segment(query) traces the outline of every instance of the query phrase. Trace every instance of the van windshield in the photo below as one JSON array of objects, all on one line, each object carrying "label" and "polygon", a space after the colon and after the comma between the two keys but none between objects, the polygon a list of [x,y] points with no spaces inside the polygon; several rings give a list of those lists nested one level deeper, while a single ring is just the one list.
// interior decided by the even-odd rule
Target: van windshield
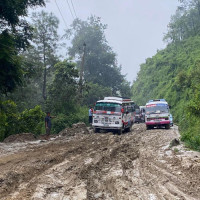
[{"label": "van windshield", "polygon": [[136,114],[140,114],[140,109],[137,109],[135,110]]},{"label": "van windshield", "polygon": [[156,114],[165,113],[169,113],[169,108],[167,104],[154,104],[152,105],[147,105],[146,108],[146,114]]},{"label": "van windshield", "polygon": [[106,111],[117,112],[121,112],[121,104],[115,103],[100,102],[98,103],[96,103],[94,110],[97,111],[95,110]]}]

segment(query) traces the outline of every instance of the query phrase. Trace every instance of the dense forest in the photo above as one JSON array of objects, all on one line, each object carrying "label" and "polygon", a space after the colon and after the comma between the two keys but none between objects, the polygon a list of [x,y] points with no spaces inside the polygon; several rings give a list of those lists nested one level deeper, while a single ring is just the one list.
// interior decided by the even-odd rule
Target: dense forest
[{"label": "dense forest", "polygon": [[177,9],[176,13],[171,18],[171,20],[168,26],[168,32],[165,34],[164,39],[167,43],[167,47],[165,49],[157,51],[157,54],[151,58],[147,58],[145,63],[142,64],[136,80],[133,84],[132,89],[132,93],[133,99],[143,105],[150,99],[155,98],[165,98],[171,106],[171,111],[174,117],[175,122],[178,124],[181,132],[182,139],[188,147],[200,150],[200,0],[180,0],[180,5]]},{"label": "dense forest", "polygon": [[28,9],[41,6],[45,6],[45,0],[5,0],[0,2],[0,120],[0,141],[12,134],[26,132],[30,132],[36,134],[43,134],[45,131],[44,121],[45,113],[50,112],[57,116],[53,121],[53,126],[52,133],[57,133],[66,127],[70,126],[74,123],[81,121],[87,123],[88,119],[88,107],[94,105],[95,101],[108,95],[127,96],[131,96],[131,89],[130,84],[121,72],[121,67],[117,62],[116,54],[109,45],[105,37],[104,33],[107,26],[102,23],[100,17],[92,16],[85,21],[77,18],[73,22],[68,30],[66,30],[64,35],[58,35],[59,22],[58,18],[52,13],[43,12],[33,13],[30,17]]}]

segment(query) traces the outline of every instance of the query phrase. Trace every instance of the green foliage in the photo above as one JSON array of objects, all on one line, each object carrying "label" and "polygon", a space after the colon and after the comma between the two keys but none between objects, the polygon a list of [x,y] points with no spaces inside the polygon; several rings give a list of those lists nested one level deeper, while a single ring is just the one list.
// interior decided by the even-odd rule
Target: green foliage
[{"label": "green foliage", "polygon": [[[54,75],[54,66],[58,61],[57,53],[57,49],[59,46],[59,40],[58,42],[59,37],[57,33],[58,26],[59,22],[57,18],[51,13],[42,12],[37,13],[33,13],[32,17],[33,19],[31,24],[34,28],[33,33],[33,45],[26,50],[26,51],[21,54],[21,67],[24,73],[23,78],[23,84],[17,87],[14,92],[8,94],[6,98],[11,99],[16,102],[20,111],[22,111],[26,108],[29,109],[34,107],[39,104],[44,108],[45,104],[45,100],[42,98],[48,94],[48,86],[52,83]],[[44,72],[46,75],[45,79],[46,81],[44,85]],[[45,90],[47,86],[47,91]]]},{"label": "green foliage", "polygon": [[[42,110],[50,111],[58,116],[53,121],[52,132],[57,133],[66,127],[70,126],[74,123],[81,122],[88,124],[88,108],[80,105],[91,105],[98,100],[106,96],[115,95],[130,96],[130,84],[121,73],[121,67],[117,65],[116,55],[108,44],[104,33],[106,26],[101,23],[100,18],[96,17],[91,17],[86,21],[76,19],[68,32],[72,38],[72,47],[69,48],[69,55],[75,58],[77,64],[67,60],[60,62],[57,54],[60,40],[57,32],[59,21],[52,13],[39,12],[32,15],[32,28],[22,17],[27,16],[28,7],[33,7],[37,5],[44,5],[44,0],[22,0],[18,1],[10,0],[5,0],[4,3],[0,3],[0,32],[0,99],[5,102],[0,103],[1,108],[0,117],[0,140],[12,134],[23,132],[31,132],[35,134],[39,134],[44,133],[44,114]],[[83,77],[84,87],[83,98],[80,98],[80,88],[78,84],[79,80],[80,60],[77,59],[82,57],[82,46],[85,41],[86,49]],[[29,40],[32,40],[32,47],[29,46]]]},{"label": "green foliage", "polygon": [[29,40],[31,39],[32,33],[31,35],[32,29],[32,28],[25,19],[26,16],[27,18],[28,12],[29,7],[44,6],[45,4],[44,0],[2,0],[4,1],[0,1],[0,34],[4,33],[2,32],[6,32],[11,36],[12,34],[13,38],[13,42],[15,42],[15,47],[19,49],[17,50],[27,49],[25,48],[29,46]]},{"label": "green foliage", "polygon": [[42,132],[42,128],[44,125],[44,121],[45,113],[42,111],[40,106],[36,106],[35,108],[29,110],[27,109],[20,113],[19,117],[19,121],[18,123],[20,132],[30,132],[36,134],[41,134]]},{"label": "green foliage", "polygon": [[17,56],[17,52],[15,47],[15,43],[13,41],[13,37],[6,32],[2,32],[4,33],[0,34],[0,93],[7,94],[8,92],[12,92],[16,87],[16,86],[21,84],[22,82],[22,78],[23,72],[21,66],[21,62],[20,57]]},{"label": "green foliage", "polygon": [[168,33],[165,35],[164,40],[171,42],[176,43],[189,38],[190,37],[196,36],[199,35],[200,31],[200,1],[198,0],[179,0],[181,3],[176,12],[175,15],[172,16],[171,19],[170,23],[168,25]]},{"label": "green foliage", "polygon": [[76,111],[75,113],[71,113],[70,119],[72,119],[68,121],[70,122],[69,125],[70,126],[75,123],[82,122],[83,122],[87,125],[89,125],[88,120],[88,112],[89,108],[85,106],[77,106]]},{"label": "green foliage", "polygon": [[18,1],[14,0],[5,0],[0,2],[0,22],[1,26],[17,26],[20,24],[20,20],[22,24],[21,16],[22,17],[23,17],[27,16],[29,7],[43,6],[45,5],[44,0],[22,0]]},{"label": "green foliage", "polygon": [[178,148],[174,148],[174,153],[178,153],[179,151],[179,149]]},{"label": "green foliage", "polygon": [[37,54],[37,59],[35,60],[39,61],[45,66],[53,67],[56,63],[58,60],[56,55],[58,50],[59,44],[59,37],[57,32],[59,24],[59,20],[58,19],[53,13],[49,13],[42,11],[41,12],[35,13],[32,14],[32,25],[34,29],[33,31],[33,35],[34,51],[30,52],[33,56]]},{"label": "green foliage", "polygon": [[67,115],[63,114],[62,113],[57,115],[55,119],[52,120],[52,133],[56,134],[63,130],[64,129],[68,127],[71,127],[73,123],[83,122],[88,125],[88,109],[87,107],[83,107],[77,106],[75,110]]},{"label": "green foliage", "polygon": [[110,88],[101,86],[102,85],[94,84],[90,82],[91,83],[87,83],[86,89],[84,93],[84,100],[83,100],[85,104],[89,106],[93,106],[97,100],[103,99],[106,96],[111,96],[112,92]]},{"label": "green foliage", "polygon": [[[111,88],[113,95],[117,95],[121,90],[121,85],[125,78],[121,73],[121,68],[117,64],[116,55],[108,44],[107,40],[106,40],[104,32],[107,26],[101,23],[100,17],[91,16],[87,21],[83,21],[77,18],[73,23],[71,29],[67,30],[66,36],[72,37],[72,45],[69,49],[69,55],[76,58],[78,57],[82,57],[83,49],[81,48],[85,42],[86,46],[86,50],[84,66],[84,80],[104,87]],[[80,70],[81,63],[80,60],[77,64],[77,66]]]},{"label": "green foliage", "polygon": [[29,110],[27,109],[21,113],[19,113],[17,109],[17,105],[12,101],[10,100],[6,100],[8,101],[0,102],[0,119],[1,117],[0,124],[0,141],[2,141],[2,140],[10,135],[25,132],[30,132],[36,134],[41,134],[42,132],[42,127],[44,127],[44,114],[42,111],[40,106],[36,106],[35,108]]},{"label": "green foliage", "polygon": [[0,114],[0,120],[1,118],[0,123],[0,141],[2,141],[5,137],[6,126],[7,124],[6,119],[7,121],[6,114],[5,113],[1,111]]},{"label": "green foliage", "polygon": [[58,133],[67,127],[68,127],[68,123],[67,125],[68,120],[67,116],[61,113],[62,114],[58,114],[55,119],[52,120],[52,127],[51,131],[53,134],[57,134]]},{"label": "green foliage", "polygon": [[181,131],[182,138],[189,146],[199,150],[199,140],[200,136],[199,127],[200,120],[199,116],[200,112],[200,66],[199,62],[200,44],[200,36],[196,36],[182,41],[177,45],[169,44],[166,49],[159,51],[154,57],[146,59],[146,63],[142,64],[137,79],[133,84],[132,89],[133,99],[140,105],[144,105],[149,99],[160,98],[164,98],[168,101],[171,106],[171,111],[174,117],[174,121],[179,124],[179,127]]},{"label": "green foliage", "polygon": [[65,60],[65,61],[57,63],[54,68],[55,72],[55,75],[52,83],[49,87],[49,97],[47,102],[47,106],[52,112],[57,113],[69,114],[69,113],[74,111],[74,107],[76,106],[77,101],[75,101],[75,98],[77,94],[78,85],[77,80],[78,75],[78,71],[75,67],[75,64],[67,60]]},{"label": "green foliage", "polygon": [[44,0],[35,0],[37,1],[29,0],[22,0],[18,1],[14,0],[5,0],[0,2],[0,93],[5,94],[14,90],[16,86],[21,84],[22,80],[22,74],[23,76],[20,57],[18,56],[21,51],[25,49],[29,46],[29,40],[31,39],[32,33],[31,35],[32,30],[31,26],[27,22],[24,17],[27,16],[29,6],[30,7],[34,7],[39,5],[44,6],[45,5]]},{"label": "green foliage", "polygon": [[[182,132],[181,133],[182,138],[181,138],[185,143],[187,147],[200,151],[200,117],[192,116],[194,115],[190,115],[188,116],[187,116],[186,120],[182,121],[180,124]],[[183,122],[185,121],[186,123]],[[186,121],[187,119],[187,123]]]},{"label": "green foliage", "polygon": [[15,103],[13,101],[7,100],[8,101],[0,102],[0,136],[0,141],[2,140],[6,137],[17,132],[18,128],[17,126],[18,118],[17,107]]},{"label": "green foliage", "polygon": [[47,77],[47,66],[49,67],[53,67],[56,63],[58,61],[57,54],[57,50],[59,46],[59,37],[57,32],[58,28],[59,22],[58,18],[51,13],[47,13],[43,11],[39,13],[33,13],[32,17],[34,30],[33,39],[34,44],[35,42],[34,49],[34,53],[38,55],[38,56],[37,60],[41,62],[44,72],[43,78],[42,95],[45,101],[46,101],[47,97],[46,86],[47,88],[47,83],[49,80],[49,73]]}]

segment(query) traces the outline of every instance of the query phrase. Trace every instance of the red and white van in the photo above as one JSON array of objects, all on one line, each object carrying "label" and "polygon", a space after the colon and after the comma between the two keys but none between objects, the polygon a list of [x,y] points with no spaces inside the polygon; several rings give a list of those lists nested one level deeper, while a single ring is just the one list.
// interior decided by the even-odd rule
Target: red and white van
[{"label": "red and white van", "polygon": [[155,100],[150,100],[146,105],[145,114],[145,118],[146,128],[149,129],[156,127],[164,127],[167,129],[171,128],[170,127],[170,112],[168,103],[163,99],[157,99]]},{"label": "red and white van", "polygon": [[96,102],[94,109],[92,126],[93,126],[95,132],[99,132],[101,129],[106,130],[117,130],[119,135],[124,130],[130,131],[130,129],[134,122],[134,114],[135,106],[134,102],[130,99],[129,98],[109,97],[105,97],[104,100],[100,100]]}]

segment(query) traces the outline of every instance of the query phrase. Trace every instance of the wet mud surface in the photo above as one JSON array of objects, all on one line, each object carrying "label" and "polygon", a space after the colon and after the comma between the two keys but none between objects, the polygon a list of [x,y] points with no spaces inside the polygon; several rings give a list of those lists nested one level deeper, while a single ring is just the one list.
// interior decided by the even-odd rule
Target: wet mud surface
[{"label": "wet mud surface", "polygon": [[169,147],[172,140],[180,137],[176,126],[170,130],[160,129],[146,130],[145,124],[135,124],[130,132],[119,136],[111,133],[100,133],[96,134],[88,131],[86,135],[83,130],[79,131],[80,127],[74,127],[73,132],[77,130],[78,134],[68,137],[63,132],[60,136],[49,141],[30,141],[18,143],[0,143],[0,199],[5,200],[43,200],[101,200],[158,200],[162,199],[171,200],[184,200],[182,199],[196,200],[200,199],[200,154],[185,149],[182,144],[174,147]]}]

